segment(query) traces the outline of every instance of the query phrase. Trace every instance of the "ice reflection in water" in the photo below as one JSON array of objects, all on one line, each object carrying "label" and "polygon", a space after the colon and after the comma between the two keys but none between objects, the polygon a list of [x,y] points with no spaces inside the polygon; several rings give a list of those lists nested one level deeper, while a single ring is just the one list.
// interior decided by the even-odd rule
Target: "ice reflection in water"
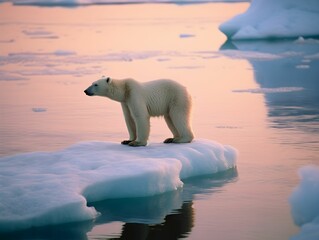
[{"label": "ice reflection in water", "polygon": [[[319,40],[315,39],[306,39],[300,38],[297,40],[255,41],[239,41],[227,42],[221,47],[221,51],[229,54],[228,50],[236,50],[232,56],[245,58],[252,64],[254,72],[255,79],[261,90],[255,92],[263,93],[268,111],[268,117],[271,127],[285,130],[297,133],[297,138],[293,135],[288,137],[286,133],[286,139],[280,139],[284,143],[293,143],[307,147],[311,146],[316,149],[319,141],[319,83],[318,79],[319,73]],[[259,54],[274,56],[268,60],[259,58]],[[254,57],[246,53],[256,53]],[[283,91],[274,91],[280,89]],[[238,93],[242,90],[236,90]]]},{"label": "ice reflection in water", "polygon": [[219,190],[225,185],[236,181],[238,176],[237,169],[233,169],[220,173],[214,175],[198,177],[185,180],[183,189],[178,191],[171,192],[157,196],[145,198],[127,199],[120,199],[108,200],[91,204],[103,215],[97,219],[96,224],[101,224],[114,221],[120,221],[124,222],[121,235],[118,239],[180,239],[188,236],[192,229],[196,215],[193,205],[193,200],[208,194],[210,195]]}]

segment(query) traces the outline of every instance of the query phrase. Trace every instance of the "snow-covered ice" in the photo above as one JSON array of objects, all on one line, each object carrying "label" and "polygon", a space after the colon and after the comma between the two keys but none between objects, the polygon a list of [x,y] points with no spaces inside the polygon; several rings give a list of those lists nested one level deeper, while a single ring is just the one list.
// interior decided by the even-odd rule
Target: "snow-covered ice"
[{"label": "snow-covered ice", "polygon": [[197,140],[189,144],[151,144],[147,147],[133,148],[110,142],[82,142],[60,151],[52,152],[34,152],[4,157],[0,159],[0,231],[12,231],[37,226],[52,225],[62,223],[90,220],[95,218],[100,214],[92,207],[88,207],[86,203],[107,199],[150,196],[178,189],[183,186],[182,180],[194,176],[217,173],[235,167],[237,153],[234,148],[207,140]]},{"label": "snow-covered ice", "polygon": [[301,37],[319,36],[319,5],[317,0],[279,0],[253,0],[250,6],[245,13],[240,14],[229,20],[221,24],[219,28],[229,39],[239,40],[240,39],[253,39],[276,38],[289,38],[303,36]]},{"label": "snow-covered ice", "polygon": [[291,210],[294,221],[297,225],[301,226],[301,230],[299,234],[298,234],[291,239],[296,240],[315,240],[319,239],[319,166],[305,166],[299,170],[301,181],[298,187],[294,191],[290,197]]}]

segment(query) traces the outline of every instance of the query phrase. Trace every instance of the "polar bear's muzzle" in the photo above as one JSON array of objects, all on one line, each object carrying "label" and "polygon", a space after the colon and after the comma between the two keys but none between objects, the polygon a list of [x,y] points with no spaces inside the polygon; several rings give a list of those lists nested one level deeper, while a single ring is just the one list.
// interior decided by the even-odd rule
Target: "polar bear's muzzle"
[{"label": "polar bear's muzzle", "polygon": [[91,91],[91,87],[90,87],[85,90],[84,91],[85,94],[89,96],[93,96],[94,94],[92,90]]}]

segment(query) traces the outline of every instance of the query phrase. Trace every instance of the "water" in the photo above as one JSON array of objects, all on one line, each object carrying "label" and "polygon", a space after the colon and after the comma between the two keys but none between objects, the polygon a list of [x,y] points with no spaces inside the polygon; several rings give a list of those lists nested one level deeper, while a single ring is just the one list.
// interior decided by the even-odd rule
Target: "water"
[{"label": "water", "polygon": [[[225,42],[225,37],[216,29],[220,23],[248,8],[248,3],[216,3],[180,6],[160,4],[91,6],[76,8],[46,8],[15,6],[5,3],[0,5],[1,34],[0,39],[0,72],[1,96],[0,155],[5,156],[25,152],[57,150],[78,142],[94,140],[120,142],[127,137],[126,128],[119,104],[103,98],[88,98],[82,91],[102,74],[117,78],[133,77],[141,82],[159,78],[171,78],[187,86],[194,100],[193,127],[197,138],[210,139],[236,147],[240,154],[237,169],[216,175],[186,180],[182,190],[146,198],[106,200],[98,203],[89,203],[103,214],[96,221],[33,229],[10,234],[5,238],[18,239],[36,238],[51,239],[172,239],[182,238],[193,239],[288,239],[299,231],[292,220],[288,198],[298,182],[297,169],[308,164],[318,164],[319,135],[318,110],[319,42],[315,40],[298,42],[294,40],[276,41]],[[159,142],[171,135],[161,118],[152,120],[150,142]]]}]

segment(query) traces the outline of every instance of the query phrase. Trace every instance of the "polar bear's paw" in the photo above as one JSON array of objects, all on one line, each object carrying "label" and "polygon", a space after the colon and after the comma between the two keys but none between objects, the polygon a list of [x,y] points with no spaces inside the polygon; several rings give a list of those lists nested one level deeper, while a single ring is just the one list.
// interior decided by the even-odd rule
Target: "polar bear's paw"
[{"label": "polar bear's paw", "polygon": [[168,139],[164,140],[164,143],[190,143],[192,140],[192,138],[187,139],[185,138],[166,138]]},{"label": "polar bear's paw", "polygon": [[168,139],[164,140],[164,143],[173,143],[174,142],[174,138],[166,138]]},{"label": "polar bear's paw", "polygon": [[145,146],[148,144],[146,142],[132,141],[128,143],[129,146],[136,147],[141,146]]},{"label": "polar bear's paw", "polygon": [[120,143],[123,145],[127,145],[133,141],[134,140],[125,140]]}]

